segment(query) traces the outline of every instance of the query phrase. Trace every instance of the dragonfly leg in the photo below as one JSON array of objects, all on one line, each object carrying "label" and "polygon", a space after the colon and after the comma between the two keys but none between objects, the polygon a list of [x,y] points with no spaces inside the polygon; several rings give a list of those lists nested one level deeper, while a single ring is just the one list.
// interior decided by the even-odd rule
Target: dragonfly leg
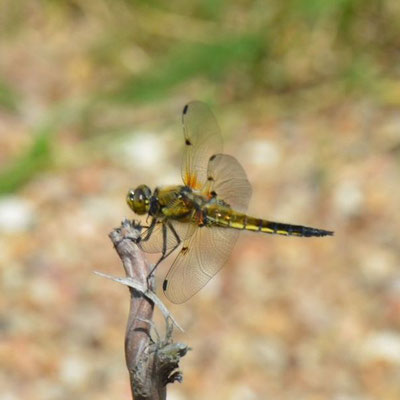
[{"label": "dragonfly leg", "polygon": [[141,239],[141,241],[145,241],[149,240],[150,237],[153,231],[157,221],[156,220],[154,217],[149,227],[147,227],[147,230],[145,234]]},{"label": "dragonfly leg", "polygon": [[[163,223],[162,228],[163,243],[162,254],[160,258],[153,267],[148,276],[147,277],[147,281],[149,287],[149,280],[160,263],[166,258],[180,245],[181,241],[181,239],[177,233],[175,229],[171,223],[167,221],[167,222]],[[175,238],[176,242],[176,243],[167,253],[167,239],[168,229],[171,231]]]},{"label": "dragonfly leg", "polygon": [[167,220],[167,224],[169,228],[173,234],[176,240],[177,244],[175,248],[180,244],[182,240],[181,239],[177,233],[173,225],[168,221]]}]

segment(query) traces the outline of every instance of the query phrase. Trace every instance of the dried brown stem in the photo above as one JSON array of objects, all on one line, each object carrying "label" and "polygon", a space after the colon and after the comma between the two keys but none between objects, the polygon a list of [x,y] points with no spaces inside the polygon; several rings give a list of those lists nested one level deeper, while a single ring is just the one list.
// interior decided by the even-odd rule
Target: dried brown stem
[{"label": "dried brown stem", "polygon": [[[111,233],[110,237],[123,264],[127,278],[114,278],[103,274],[99,274],[129,286],[130,292],[130,308],[125,339],[125,348],[126,362],[129,373],[133,399],[138,400],[161,400],[166,399],[166,384],[182,380],[182,374],[177,370],[180,358],[184,356],[189,348],[185,345],[172,342],[172,321],[169,313],[154,293],[154,282],[150,282],[151,288],[147,289],[147,277],[151,270],[150,265],[145,259],[142,252],[135,243],[140,233],[140,228],[132,222],[125,220],[122,225]],[[167,325],[167,334],[165,340],[158,339],[156,343],[150,337],[150,330],[153,325],[152,320],[154,308],[154,301],[161,308],[166,319]]]}]

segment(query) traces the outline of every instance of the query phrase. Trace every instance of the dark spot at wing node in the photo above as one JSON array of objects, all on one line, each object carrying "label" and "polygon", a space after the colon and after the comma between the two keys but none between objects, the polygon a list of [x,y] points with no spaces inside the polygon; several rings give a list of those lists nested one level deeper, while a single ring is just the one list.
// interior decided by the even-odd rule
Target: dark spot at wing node
[{"label": "dark spot at wing node", "polygon": [[192,145],[191,141],[188,139],[186,139],[185,142],[186,145]]},{"label": "dark spot at wing node", "polygon": [[190,105],[186,104],[183,109],[183,114],[186,114],[188,109],[188,106]]},{"label": "dark spot at wing node", "polygon": [[216,155],[217,154],[215,154],[211,156],[209,160],[212,161],[215,159]]},{"label": "dark spot at wing node", "polygon": [[168,285],[168,281],[166,278],[163,282],[163,290],[166,291]]},{"label": "dark spot at wing node", "polygon": [[211,176],[208,176],[207,180],[208,178],[208,181],[212,181],[215,179]]},{"label": "dark spot at wing node", "polygon": [[180,251],[184,254],[186,254],[189,248],[185,246],[181,248],[183,249]]},{"label": "dark spot at wing node", "polygon": [[217,195],[218,194],[214,191],[211,191],[210,194],[212,197],[216,197]]}]

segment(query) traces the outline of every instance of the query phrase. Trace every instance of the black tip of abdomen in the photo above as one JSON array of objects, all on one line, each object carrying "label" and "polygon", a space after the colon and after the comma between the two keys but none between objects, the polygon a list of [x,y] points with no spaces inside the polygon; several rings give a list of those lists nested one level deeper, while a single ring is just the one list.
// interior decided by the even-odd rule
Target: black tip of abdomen
[{"label": "black tip of abdomen", "polygon": [[306,227],[302,227],[301,234],[302,236],[307,237],[314,237],[333,236],[335,232],[319,229]]}]

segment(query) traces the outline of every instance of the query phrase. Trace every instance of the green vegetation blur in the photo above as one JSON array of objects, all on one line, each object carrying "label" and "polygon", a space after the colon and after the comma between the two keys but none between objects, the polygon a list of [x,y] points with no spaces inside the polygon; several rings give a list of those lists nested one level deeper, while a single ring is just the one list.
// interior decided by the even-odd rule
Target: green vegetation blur
[{"label": "green vegetation blur", "polygon": [[[400,98],[398,87],[400,36],[400,6],[398,0],[350,0],[226,1],[222,0],[170,1],[153,0],[148,1],[109,0],[87,1],[47,0],[27,2],[22,0],[3,0],[0,5],[0,111],[2,115],[26,113],[28,88],[16,79],[13,68],[21,74],[29,73],[29,65],[17,65],[26,53],[44,67],[33,72],[38,86],[48,78],[44,75],[50,71],[52,86],[45,85],[41,90],[41,100],[45,109],[29,128],[33,136],[28,147],[16,154],[0,154],[0,193],[13,192],[38,172],[54,164],[54,144],[57,140],[57,133],[66,126],[73,126],[75,134],[87,139],[106,131],[123,131],[128,127],[117,117],[104,122],[105,111],[113,115],[128,107],[137,109],[149,103],[167,102],[172,98],[182,98],[184,93],[196,93],[197,98],[219,103],[236,102],[249,103],[256,98],[278,95],[284,101],[293,101],[307,91],[327,90],[336,103],[354,97],[371,95],[388,103],[398,105]],[[32,41],[43,40],[43,53],[29,54]]]}]

